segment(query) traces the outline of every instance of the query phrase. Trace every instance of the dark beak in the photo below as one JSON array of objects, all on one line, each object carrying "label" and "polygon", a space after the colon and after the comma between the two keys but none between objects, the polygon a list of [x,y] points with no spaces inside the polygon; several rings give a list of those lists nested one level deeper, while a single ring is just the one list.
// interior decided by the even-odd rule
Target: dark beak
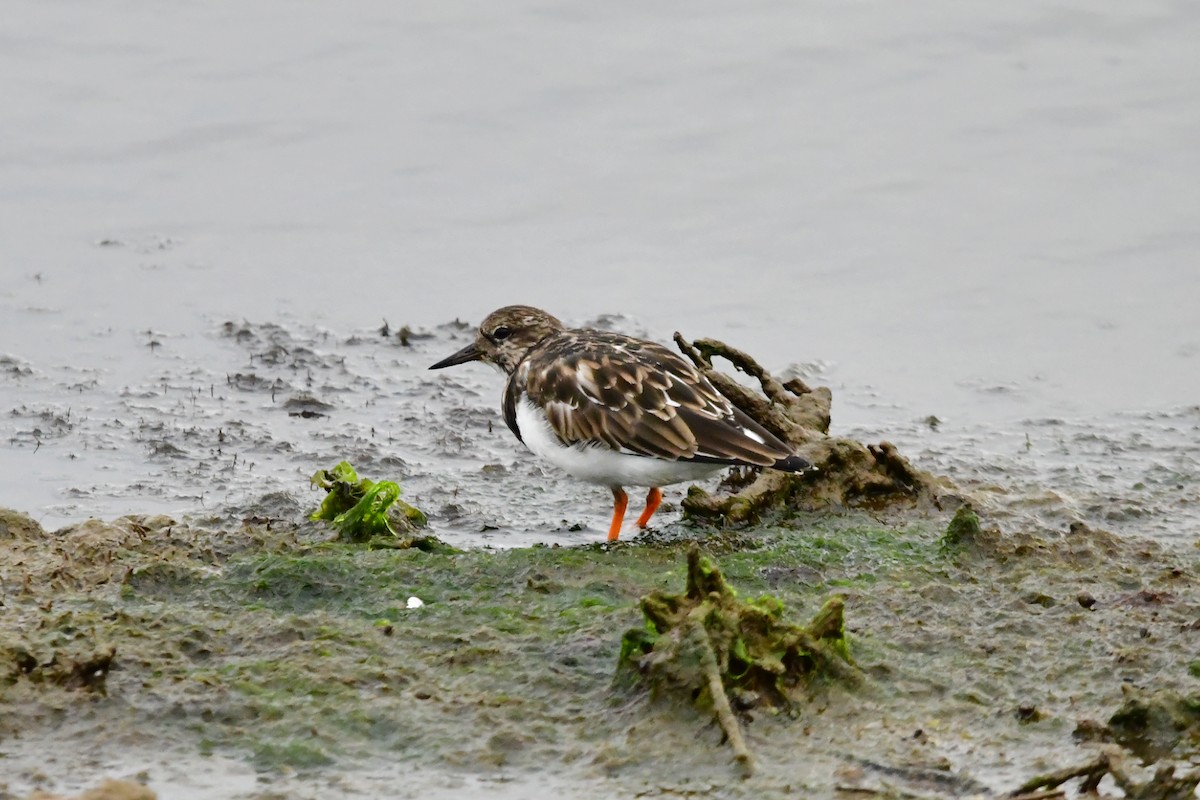
[{"label": "dark beak", "polygon": [[465,363],[480,360],[481,354],[473,341],[472,343],[446,358],[430,366],[429,369],[440,369]]}]

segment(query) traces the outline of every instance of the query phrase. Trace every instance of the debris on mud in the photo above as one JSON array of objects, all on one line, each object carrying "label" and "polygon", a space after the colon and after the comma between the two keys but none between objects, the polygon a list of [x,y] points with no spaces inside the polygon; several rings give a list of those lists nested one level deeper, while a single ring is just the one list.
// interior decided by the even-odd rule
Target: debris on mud
[{"label": "debris on mud", "polygon": [[72,656],[56,651],[46,661],[41,661],[24,647],[19,645],[8,649],[6,659],[9,672],[8,683],[23,676],[34,683],[49,683],[68,689],[81,689],[100,695],[107,695],[106,680],[115,660],[116,649],[112,647],[81,656]]},{"label": "debris on mud", "polygon": [[628,631],[622,640],[621,669],[632,667],[656,695],[664,692],[681,693],[702,707],[710,707],[735,753],[735,760],[747,778],[753,771],[753,760],[741,733],[732,705],[744,711],[757,706],[771,710],[790,710],[798,693],[817,679],[827,677],[855,683],[860,676],[849,655],[843,619],[843,599],[839,596],[829,600],[806,628],[782,621],[783,606],[776,598],[766,595],[750,602],[739,599],[717,567],[694,546],[689,550],[685,594],[679,595],[656,591],[641,599],[646,626]]},{"label": "debris on mud", "polygon": [[286,400],[282,405],[283,409],[287,411],[289,417],[307,419],[318,419],[328,417],[334,408],[332,404],[323,401],[308,392],[300,392]]},{"label": "debris on mud", "polygon": [[1146,690],[1126,685],[1122,687],[1124,701],[1118,710],[1112,714],[1105,726],[1090,720],[1081,721],[1075,732],[1076,738],[1083,740],[1115,741],[1149,764],[1172,755],[1177,748],[1186,741],[1192,745],[1192,752],[1200,746],[1200,695],[1184,696],[1168,689]]},{"label": "debris on mud", "polygon": [[[1119,537],[1108,531],[1092,527],[1081,521],[1073,521],[1064,533],[1034,533],[1027,530],[1003,530],[995,524],[984,525],[974,504],[968,501],[958,507],[940,540],[940,552],[957,560],[983,559],[993,563],[1021,562],[1083,565],[1107,562],[1118,558],[1126,550]],[[1089,592],[1083,591],[1076,594],[1076,603],[1086,609],[1093,609],[1098,601]]]},{"label": "debris on mud", "polygon": [[[678,332],[674,338],[678,347],[728,400],[815,464],[820,471],[798,475],[765,469],[750,484],[728,495],[714,497],[694,486],[682,503],[685,514],[695,519],[719,520],[730,523],[754,522],[767,510],[784,506],[808,510],[838,508],[852,505],[907,504],[915,506],[934,506],[950,485],[911,465],[890,442],[870,445],[828,435],[832,394],[827,387],[811,388],[798,378],[781,382],[745,353],[714,339],[698,339],[690,343]],[[722,356],[740,371],[758,380],[763,394],[759,395],[713,367],[713,356]]]},{"label": "debris on mud", "polygon": [[1083,778],[1078,790],[1079,795],[1096,795],[1101,781],[1110,775],[1117,786],[1129,800],[1191,800],[1200,784],[1200,770],[1193,770],[1176,777],[1174,765],[1161,765],[1150,779],[1140,782],[1136,780],[1123,752],[1118,748],[1109,746],[1088,762],[1041,775],[1027,781],[1011,793],[1012,800],[1043,800],[1067,796],[1057,788],[1074,779]]},{"label": "debris on mud", "polygon": [[417,530],[427,526],[427,517],[420,510],[400,500],[400,486],[392,481],[375,481],[365,478],[360,479],[351,465],[345,460],[329,470],[318,470],[310,480],[312,486],[325,489],[327,494],[320,507],[310,515],[310,519],[329,521],[337,531],[339,539],[350,542],[363,543],[382,538],[398,539],[407,543],[392,542],[386,546],[416,547],[430,549],[430,540],[437,541],[432,537],[419,537],[414,535]]}]

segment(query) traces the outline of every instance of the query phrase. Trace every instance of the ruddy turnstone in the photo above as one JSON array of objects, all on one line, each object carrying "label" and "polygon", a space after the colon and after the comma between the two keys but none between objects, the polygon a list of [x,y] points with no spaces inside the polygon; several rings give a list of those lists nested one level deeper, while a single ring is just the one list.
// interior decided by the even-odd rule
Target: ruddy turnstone
[{"label": "ruddy turnstone", "polygon": [[701,479],[729,466],[760,466],[798,473],[816,469],[792,449],[737,408],[685,359],[660,344],[612,332],[589,329],[569,329],[553,316],[537,308],[513,304],[494,311],[482,323],[473,342],[429,368],[440,369],[473,361],[489,363],[509,375],[502,402],[503,416],[509,428],[529,450],[579,479],[611,488],[615,506],[607,540],[618,540],[628,501],[624,486],[650,487],[645,506],[636,524],[644,529],[662,499],[661,486]]}]

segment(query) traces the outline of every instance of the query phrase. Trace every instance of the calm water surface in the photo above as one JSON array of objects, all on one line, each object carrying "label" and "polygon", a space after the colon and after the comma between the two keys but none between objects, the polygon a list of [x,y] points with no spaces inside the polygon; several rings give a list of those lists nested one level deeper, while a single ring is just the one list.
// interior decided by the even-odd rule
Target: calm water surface
[{"label": "calm water surface", "polygon": [[[410,495],[440,509],[447,485],[463,486],[461,517],[439,517],[451,533],[505,524],[506,503],[489,506],[481,461],[538,475],[502,429],[485,438],[501,380],[477,366],[450,377],[426,376],[423,367],[461,344],[444,325],[513,301],[541,305],[575,324],[598,321],[666,340],[673,330],[728,339],[779,371],[793,366],[835,389],[835,422],[842,432],[896,438],[929,466],[980,478],[998,461],[1037,484],[1067,462],[1064,492],[1088,492],[1115,470],[1122,488],[1166,470],[1195,496],[1200,372],[1200,100],[1200,5],[1182,2],[948,3],[597,5],[361,2],[353,6],[195,3],[168,9],[140,2],[13,2],[0,29],[0,68],[6,95],[0,118],[0,503],[30,510],[50,525],[94,515],[239,503],[266,487],[302,488],[306,474],[349,453],[375,462],[400,459]],[[603,500],[564,486],[517,527],[533,532],[574,513],[599,527]],[[270,340],[223,336],[224,322],[282,325],[290,346],[316,355],[263,362]],[[438,334],[407,351],[374,336],[383,319]],[[305,392],[334,407],[319,421],[286,417],[280,403]],[[278,383],[277,398],[229,378],[250,374]],[[1091,435],[1111,438],[1111,447],[1069,444]],[[936,434],[918,423],[932,413],[944,421]]]}]

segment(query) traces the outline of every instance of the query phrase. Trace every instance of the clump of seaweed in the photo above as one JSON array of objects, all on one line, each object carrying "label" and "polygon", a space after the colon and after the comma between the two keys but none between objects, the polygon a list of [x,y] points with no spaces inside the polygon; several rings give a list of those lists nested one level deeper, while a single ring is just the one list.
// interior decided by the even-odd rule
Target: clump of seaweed
[{"label": "clump of seaweed", "polygon": [[399,499],[401,491],[397,483],[385,480],[375,481],[365,478],[360,479],[352,466],[345,460],[329,470],[319,470],[310,478],[311,485],[325,489],[327,494],[320,507],[310,515],[311,520],[328,520],[337,531],[339,540],[358,543],[380,542],[380,546],[418,547],[422,549],[438,549],[421,545],[431,540],[436,541],[433,537],[418,537],[413,534],[427,525],[427,518],[423,512]]},{"label": "clump of seaweed", "polygon": [[[786,506],[805,509],[900,503],[915,505],[937,505],[939,496],[950,488],[934,476],[912,466],[892,444],[865,445],[854,440],[828,436],[832,395],[827,387],[811,388],[798,378],[784,382],[771,375],[749,355],[714,339],[699,339],[689,342],[676,332],[674,339],[681,352],[737,407],[787,443],[820,469],[800,476],[766,469],[751,482],[730,494],[713,496],[694,486],[681,505],[690,518],[736,523],[754,522],[768,509]],[[762,393],[754,392],[712,366],[716,355],[728,360],[738,370],[758,380]]]},{"label": "clump of seaweed", "polygon": [[718,569],[695,545],[689,550],[686,589],[680,596],[657,590],[641,599],[646,626],[628,631],[623,638],[619,665],[647,683],[653,693],[673,692],[712,710],[734,752],[735,760],[747,778],[753,771],[753,759],[743,738],[729,698],[734,696],[740,708],[758,706],[773,710],[791,710],[797,693],[805,691],[814,679],[829,677],[855,683],[861,677],[849,655],[843,616],[843,599],[839,596],[828,601],[808,626],[797,626],[784,621],[782,604],[771,595],[748,601],[740,600]]},{"label": "clump of seaweed", "polygon": [[943,553],[948,553],[966,545],[976,542],[980,537],[982,530],[979,516],[970,503],[964,503],[956,511],[953,517],[940,541],[940,548]]}]

